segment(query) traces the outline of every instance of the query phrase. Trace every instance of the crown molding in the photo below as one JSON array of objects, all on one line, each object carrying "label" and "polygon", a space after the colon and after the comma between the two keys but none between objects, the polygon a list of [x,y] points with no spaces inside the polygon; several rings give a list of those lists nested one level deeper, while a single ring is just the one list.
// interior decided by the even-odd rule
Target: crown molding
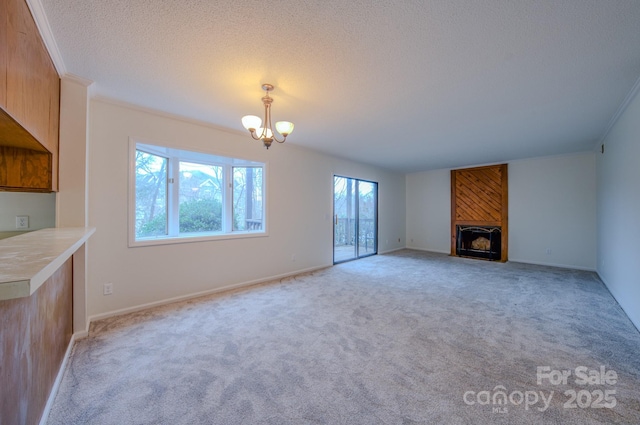
[{"label": "crown molding", "polygon": [[59,49],[54,37],[43,7],[41,0],[25,0],[30,10],[47,50],[56,69],[59,75],[65,75],[67,72]]},{"label": "crown molding", "polygon": [[122,100],[110,97],[101,94],[97,94],[91,97],[95,101],[113,105],[157,116],[196,125],[210,128],[236,135],[247,136],[248,132],[226,127],[208,122],[203,120],[192,118],[177,114],[160,110],[145,106],[135,104]]},{"label": "crown molding", "polygon": [[88,97],[91,98],[94,96],[95,89],[94,91],[95,84],[94,86],[94,81],[87,79],[71,73],[67,73],[61,76],[61,82],[66,82],[76,84],[86,88]]},{"label": "crown molding", "polygon": [[603,144],[607,138],[610,132],[621,116],[624,113],[631,102],[640,91],[640,77],[638,77],[633,86],[618,109],[609,122],[607,127],[603,135],[600,139],[597,144],[598,149],[602,143]]},{"label": "crown molding", "polygon": [[83,86],[87,87],[91,86],[94,82],[94,81],[79,76],[71,73],[67,73],[63,75],[62,74],[61,79],[76,83]]}]

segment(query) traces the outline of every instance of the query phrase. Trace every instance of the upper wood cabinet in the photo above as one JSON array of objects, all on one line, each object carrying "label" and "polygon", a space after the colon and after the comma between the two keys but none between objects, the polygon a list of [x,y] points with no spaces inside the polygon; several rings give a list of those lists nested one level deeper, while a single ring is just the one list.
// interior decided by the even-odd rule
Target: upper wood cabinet
[{"label": "upper wood cabinet", "polygon": [[7,67],[7,55],[8,47],[7,36],[8,6],[9,1],[2,0],[0,3],[0,107],[5,110],[6,106],[6,95]]},{"label": "upper wood cabinet", "polygon": [[32,180],[28,175],[24,185],[6,187],[7,183],[0,180],[0,188],[11,190],[57,190],[57,181],[60,93],[60,79],[47,51],[25,0],[1,0],[0,5],[0,106],[4,112],[0,117],[0,145],[24,150],[24,156],[29,157],[32,152],[48,152],[51,156],[50,169],[45,172],[51,176],[49,188],[33,187],[27,183]]}]

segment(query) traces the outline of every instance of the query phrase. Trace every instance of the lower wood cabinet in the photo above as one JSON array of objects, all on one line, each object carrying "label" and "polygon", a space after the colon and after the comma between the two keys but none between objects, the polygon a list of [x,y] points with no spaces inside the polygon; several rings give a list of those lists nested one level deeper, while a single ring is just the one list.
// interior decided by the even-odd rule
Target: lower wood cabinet
[{"label": "lower wood cabinet", "polygon": [[72,309],[73,259],[69,258],[35,293],[28,297],[0,301],[0,320],[2,327],[2,338],[0,338],[0,371],[0,386],[2,393],[0,400],[0,424],[38,425],[72,336]]}]

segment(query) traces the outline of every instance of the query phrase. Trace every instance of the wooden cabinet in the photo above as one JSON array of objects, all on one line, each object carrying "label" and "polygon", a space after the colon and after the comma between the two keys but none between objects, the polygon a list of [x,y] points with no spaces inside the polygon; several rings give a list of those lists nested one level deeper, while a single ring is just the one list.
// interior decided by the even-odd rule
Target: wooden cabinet
[{"label": "wooden cabinet", "polygon": [[7,21],[8,13],[7,13],[9,1],[4,1],[0,1],[0,108],[4,109],[6,106],[6,93],[7,61],[7,53],[8,49],[7,36]]},{"label": "wooden cabinet", "polygon": [[[42,40],[25,0],[2,0],[0,7],[0,95],[0,146],[13,149],[4,149],[1,153],[10,152],[11,154],[2,158],[4,164],[23,171],[20,176],[13,175],[10,184],[0,178],[0,188],[7,190],[27,190],[46,191],[57,190],[57,178],[59,122],[60,79]],[[42,188],[42,178],[37,177],[38,184],[33,186],[34,176],[30,175],[33,167],[24,168],[26,163],[37,164],[37,174],[49,174],[48,187]],[[43,161],[43,152],[51,157],[48,161]],[[14,163],[14,158],[20,162]]]},{"label": "wooden cabinet", "polygon": [[73,261],[70,257],[32,296],[6,300],[0,300],[0,320],[2,324],[3,337],[0,341],[0,370],[0,387],[4,391],[0,400],[0,424],[38,424],[72,336],[72,313]]},{"label": "wooden cabinet", "polygon": [[52,155],[47,152],[37,151],[6,146],[0,146],[0,188],[6,191],[21,191],[50,192],[52,189],[52,178],[51,169]]}]

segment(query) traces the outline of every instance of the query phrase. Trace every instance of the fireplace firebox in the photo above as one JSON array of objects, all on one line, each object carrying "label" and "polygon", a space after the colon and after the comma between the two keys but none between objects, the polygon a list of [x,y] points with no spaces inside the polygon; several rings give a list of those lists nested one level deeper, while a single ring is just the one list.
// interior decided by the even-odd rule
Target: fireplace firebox
[{"label": "fireplace firebox", "polygon": [[478,258],[494,261],[495,260],[500,261],[501,257],[501,227],[475,226],[456,225],[457,238],[456,255],[458,256]]}]

